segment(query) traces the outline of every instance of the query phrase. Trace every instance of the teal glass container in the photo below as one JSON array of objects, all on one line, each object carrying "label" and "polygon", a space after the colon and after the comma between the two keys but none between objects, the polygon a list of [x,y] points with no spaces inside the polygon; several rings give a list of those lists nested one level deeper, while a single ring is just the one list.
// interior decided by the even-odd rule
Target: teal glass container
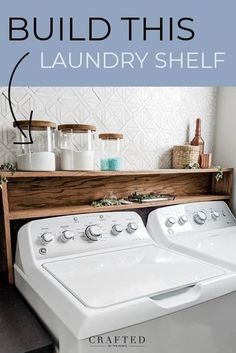
[{"label": "teal glass container", "polygon": [[100,167],[101,171],[117,171],[121,170],[122,166],[121,147],[121,141],[123,138],[123,134],[121,133],[102,133],[98,135],[101,142],[102,147],[101,150]]}]

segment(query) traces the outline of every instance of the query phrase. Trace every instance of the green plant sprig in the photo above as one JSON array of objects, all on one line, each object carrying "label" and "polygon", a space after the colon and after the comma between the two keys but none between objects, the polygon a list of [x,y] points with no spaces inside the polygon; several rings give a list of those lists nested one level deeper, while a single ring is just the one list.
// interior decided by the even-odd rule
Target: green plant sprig
[{"label": "green plant sprig", "polygon": [[121,205],[121,201],[120,200],[108,199],[98,199],[100,200],[96,200],[92,202],[91,206],[94,207],[110,206]]},{"label": "green plant sprig", "polygon": [[217,168],[217,172],[215,176],[215,180],[218,182],[222,180],[223,180],[224,175],[223,172],[223,168],[220,166],[215,167]]},{"label": "green plant sprig", "polygon": [[190,163],[185,165],[185,169],[200,169],[200,165],[197,163]]},{"label": "green plant sprig", "polygon": [[2,176],[1,173],[2,172],[9,172],[13,175],[16,171],[16,166],[14,164],[8,163],[4,163],[0,165],[0,188],[2,188],[2,184],[7,182],[8,181],[6,176]]},{"label": "green plant sprig", "polygon": [[128,200],[134,202],[142,203],[142,200],[153,199],[157,198],[158,196],[157,194],[153,192],[146,194],[145,194],[134,192],[134,193],[128,196]]}]

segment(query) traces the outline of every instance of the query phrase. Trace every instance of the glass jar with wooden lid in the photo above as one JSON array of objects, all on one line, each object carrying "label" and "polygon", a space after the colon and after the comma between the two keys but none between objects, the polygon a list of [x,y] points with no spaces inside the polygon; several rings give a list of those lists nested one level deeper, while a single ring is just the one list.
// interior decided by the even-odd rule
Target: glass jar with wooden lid
[{"label": "glass jar with wooden lid", "polygon": [[96,128],[94,125],[76,124],[64,124],[58,126],[59,134],[59,140],[61,160],[61,170],[94,170],[94,153],[93,144]]},{"label": "glass jar with wooden lid", "polygon": [[101,146],[102,144],[101,150],[100,169],[103,171],[116,171],[121,169],[121,141],[123,138],[123,134],[121,133],[102,133],[98,135],[101,142]]},{"label": "glass jar with wooden lid", "polygon": [[[56,124],[50,121],[36,120],[28,121],[30,120],[21,120],[12,124],[16,129],[16,142],[18,142],[17,147],[17,169],[24,171],[55,171],[56,167],[55,144],[55,134]],[[30,143],[31,139],[33,143]]]}]

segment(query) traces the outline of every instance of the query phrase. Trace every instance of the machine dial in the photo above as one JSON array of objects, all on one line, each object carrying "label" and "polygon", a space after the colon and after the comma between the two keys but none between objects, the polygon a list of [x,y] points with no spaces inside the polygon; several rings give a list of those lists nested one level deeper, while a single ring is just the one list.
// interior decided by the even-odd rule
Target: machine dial
[{"label": "machine dial", "polygon": [[96,225],[89,225],[85,230],[85,234],[89,240],[96,241],[98,241],[102,235],[102,231],[101,227],[95,224]]},{"label": "machine dial", "polygon": [[130,233],[134,233],[138,228],[138,224],[135,222],[130,222],[127,226],[127,232]]},{"label": "machine dial", "polygon": [[112,233],[114,235],[118,235],[122,233],[123,232],[123,228],[122,225],[116,224],[112,226],[111,234]]},{"label": "machine dial", "polygon": [[40,240],[43,245],[47,245],[53,242],[54,240],[54,235],[50,232],[46,232],[42,234],[40,238]]},{"label": "machine dial", "polygon": [[207,214],[206,216],[205,212],[201,211],[198,211],[194,216],[194,220],[196,223],[201,225],[205,223],[207,219]]},{"label": "machine dial", "polygon": [[66,242],[74,238],[74,236],[73,232],[69,230],[66,230],[62,232],[61,239],[63,242]]},{"label": "machine dial", "polygon": [[185,215],[183,215],[179,217],[178,223],[181,225],[183,225],[187,223],[188,221],[188,217]]},{"label": "machine dial", "polygon": [[212,211],[212,216],[213,220],[216,220],[217,221],[220,216],[219,212],[215,211],[213,213]]},{"label": "machine dial", "polygon": [[175,218],[171,217],[169,217],[166,221],[166,226],[169,228],[171,228],[176,222]]}]

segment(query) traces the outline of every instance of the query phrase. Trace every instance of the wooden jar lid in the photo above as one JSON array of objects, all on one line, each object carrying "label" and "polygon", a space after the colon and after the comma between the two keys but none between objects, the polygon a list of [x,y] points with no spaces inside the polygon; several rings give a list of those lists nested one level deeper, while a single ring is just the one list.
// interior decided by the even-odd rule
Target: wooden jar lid
[{"label": "wooden jar lid", "polygon": [[105,140],[114,140],[123,139],[123,134],[121,133],[100,133],[99,136],[100,139]]},{"label": "wooden jar lid", "polygon": [[[36,120],[32,120],[31,123],[31,129],[36,131],[45,130],[48,128],[56,129],[56,124],[50,121]],[[13,123],[13,127],[17,127],[17,124],[24,130],[29,128],[29,125],[30,121],[28,120],[19,120],[16,124],[15,120]]]},{"label": "wooden jar lid", "polygon": [[85,133],[89,131],[91,131],[95,132],[96,130],[96,126],[92,125],[82,124],[63,124],[58,126],[58,130],[61,131],[70,132]]}]

